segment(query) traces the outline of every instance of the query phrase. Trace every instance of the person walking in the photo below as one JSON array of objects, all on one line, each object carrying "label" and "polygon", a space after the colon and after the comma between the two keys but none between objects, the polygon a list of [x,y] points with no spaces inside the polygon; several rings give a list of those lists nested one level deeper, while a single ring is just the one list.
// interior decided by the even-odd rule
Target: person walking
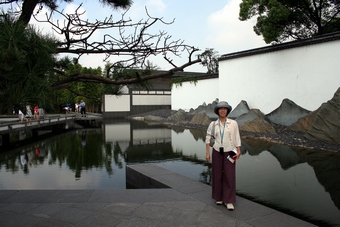
[{"label": "person walking", "polygon": [[38,120],[39,118],[39,109],[38,105],[35,105],[34,108],[34,119]]},{"label": "person walking", "polygon": [[86,117],[86,103],[82,100],[81,99],[80,107],[81,117]]},{"label": "person walking", "polygon": [[[208,127],[206,135],[206,160],[208,163],[212,157],[212,197],[218,206],[224,204],[228,210],[234,210],[234,205],[236,202],[236,177],[235,173],[236,165],[236,160],[239,159],[241,152],[241,142],[239,130],[237,122],[226,117],[231,112],[232,108],[227,102],[221,100],[214,108],[214,112],[218,115],[218,119],[216,121],[212,121]],[[212,155],[210,155],[210,147],[212,147]],[[211,141],[212,137],[215,141]]]}]

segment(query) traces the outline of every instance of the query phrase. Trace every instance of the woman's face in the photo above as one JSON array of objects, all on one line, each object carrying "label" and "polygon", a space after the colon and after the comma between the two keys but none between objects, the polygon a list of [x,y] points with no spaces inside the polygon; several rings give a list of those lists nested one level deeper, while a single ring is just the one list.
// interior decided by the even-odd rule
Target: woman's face
[{"label": "woman's face", "polygon": [[228,109],[226,108],[219,108],[218,111],[220,117],[226,117],[228,112]]}]

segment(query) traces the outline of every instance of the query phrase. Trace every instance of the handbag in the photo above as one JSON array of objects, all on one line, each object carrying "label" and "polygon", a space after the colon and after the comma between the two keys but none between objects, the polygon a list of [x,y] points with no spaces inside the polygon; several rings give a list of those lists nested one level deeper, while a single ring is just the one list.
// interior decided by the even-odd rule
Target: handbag
[{"label": "handbag", "polygon": [[209,145],[211,146],[209,147],[213,147],[213,146],[215,142],[215,136],[214,138],[215,130],[215,123],[214,121],[212,128],[212,132]]}]

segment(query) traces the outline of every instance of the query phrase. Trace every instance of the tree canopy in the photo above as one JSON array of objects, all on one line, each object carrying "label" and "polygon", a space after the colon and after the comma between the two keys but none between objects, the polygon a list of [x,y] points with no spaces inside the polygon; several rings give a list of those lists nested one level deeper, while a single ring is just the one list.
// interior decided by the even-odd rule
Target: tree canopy
[{"label": "tree canopy", "polygon": [[[120,19],[115,16],[109,15],[103,20],[90,21],[84,17],[85,11],[81,5],[72,13],[65,13],[58,8],[57,0],[2,0],[0,5],[11,4],[20,4],[19,11],[12,11],[18,7],[12,7],[9,11],[0,13],[0,46],[1,52],[0,75],[0,102],[7,105],[0,108],[9,110],[17,103],[27,103],[43,105],[50,97],[53,92],[62,89],[67,89],[75,95],[79,96],[85,83],[96,84],[106,84],[98,88],[118,92],[121,85],[134,84],[141,84],[147,88],[147,80],[170,76],[179,71],[183,71],[187,67],[200,62],[203,55],[193,55],[200,49],[186,44],[180,39],[175,40],[167,32],[163,31],[153,34],[148,30],[157,23],[170,26],[174,21],[166,22],[163,18],[151,17],[146,8],[146,19],[135,21],[124,17],[131,4],[132,0],[98,0],[104,6],[123,9]],[[104,73],[98,73],[98,69],[89,69],[81,66],[78,71],[75,63],[69,60],[57,59],[58,54],[62,54],[73,54],[78,59],[85,55],[105,54],[106,67]],[[150,64],[148,60],[149,56],[162,56],[165,61],[169,63],[170,69],[165,71],[150,70]],[[52,27],[58,38],[42,34],[28,23],[33,18],[40,23],[47,23]],[[171,58],[175,56],[182,56],[182,54],[187,55],[187,62],[179,65]],[[42,7],[46,7],[50,10],[43,17],[35,17],[42,12]],[[98,31],[105,31],[100,40],[94,40]],[[58,13],[64,20],[53,21],[53,17]],[[63,100],[69,99],[71,93],[65,93]],[[110,56],[117,56],[115,62],[110,62]],[[62,0],[67,3],[73,0]],[[81,83],[81,86],[76,86],[75,83]],[[205,65],[209,64],[205,59]]]},{"label": "tree canopy", "polygon": [[253,29],[257,35],[262,35],[266,43],[279,43],[288,40],[295,40],[313,37],[314,36],[333,32],[340,31],[340,0],[242,0],[240,6],[239,19],[242,21],[248,20],[254,17],[257,17],[257,22]]}]

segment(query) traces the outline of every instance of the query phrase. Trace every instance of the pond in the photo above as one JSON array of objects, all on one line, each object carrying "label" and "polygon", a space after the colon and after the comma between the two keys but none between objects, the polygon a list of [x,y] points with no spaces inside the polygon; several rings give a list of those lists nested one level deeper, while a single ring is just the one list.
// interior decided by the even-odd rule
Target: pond
[{"label": "pond", "polygon": [[[211,184],[211,163],[205,163],[205,131],[179,128],[169,128],[163,125],[153,124],[149,125],[142,121],[119,120],[104,122],[90,128],[79,128],[69,132],[16,149],[8,152],[0,153],[0,190],[21,189],[131,189],[126,183],[125,169],[126,165],[136,165],[146,163],[151,163],[206,184]],[[242,139],[242,154],[236,165],[237,181],[237,195],[274,208],[320,226],[340,226],[340,154],[331,152],[319,151],[291,147],[253,139]],[[21,138],[31,136],[22,134]]]}]

